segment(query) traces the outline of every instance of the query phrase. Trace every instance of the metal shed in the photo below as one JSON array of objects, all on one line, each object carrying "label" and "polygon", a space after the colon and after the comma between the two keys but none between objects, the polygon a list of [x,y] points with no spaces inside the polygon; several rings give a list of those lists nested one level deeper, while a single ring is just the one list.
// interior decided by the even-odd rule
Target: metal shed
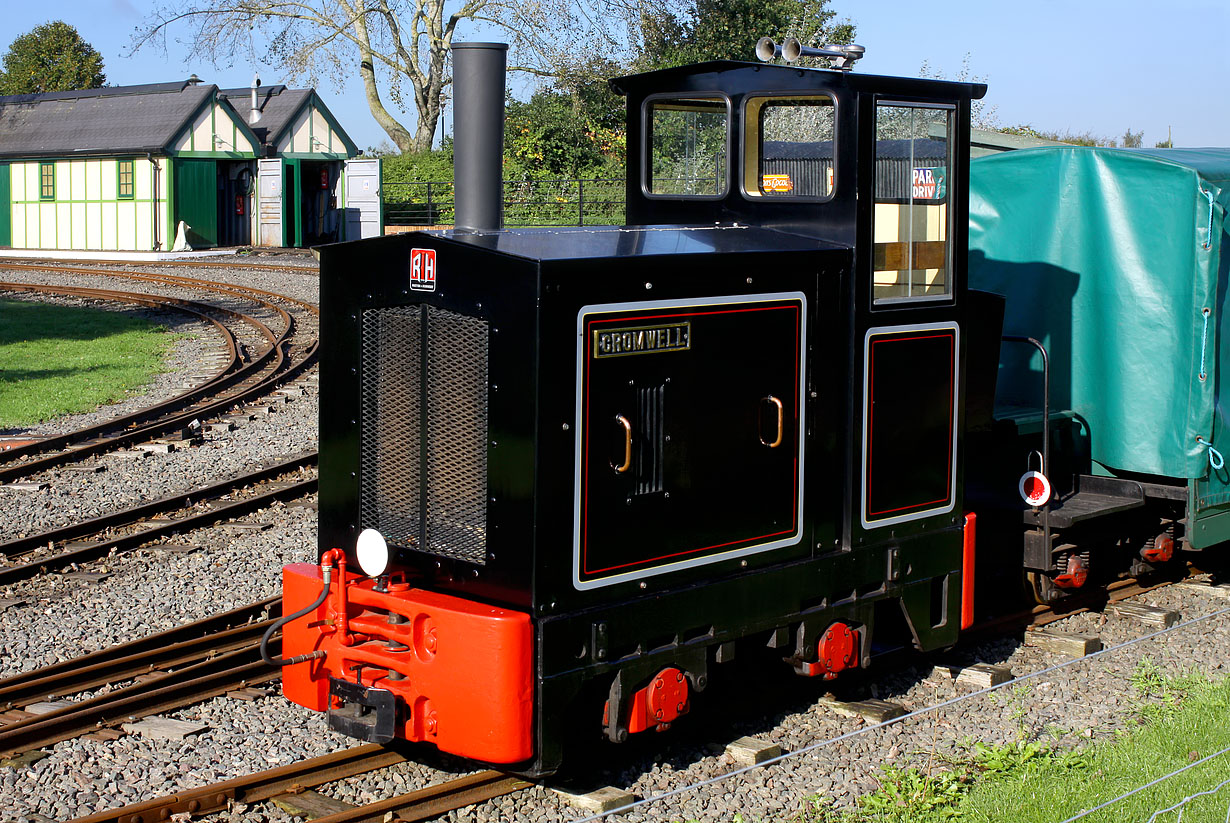
[{"label": "metal shed", "polygon": [[[181,222],[187,242],[194,248],[248,245],[302,245],[379,234],[378,161],[351,161],[359,152],[313,90],[267,89],[256,110],[239,100],[237,90],[222,91],[193,77],[186,81],[74,91],[0,97],[0,247],[52,251],[167,251],[174,245]],[[293,185],[278,185],[275,204],[257,196],[255,181],[269,162],[284,175],[294,174]],[[306,198],[300,178],[306,168],[317,175],[319,196]],[[346,178],[352,173],[360,178],[358,187]],[[366,203],[362,197],[364,187],[373,193]],[[364,221],[358,212],[375,213]]]}]

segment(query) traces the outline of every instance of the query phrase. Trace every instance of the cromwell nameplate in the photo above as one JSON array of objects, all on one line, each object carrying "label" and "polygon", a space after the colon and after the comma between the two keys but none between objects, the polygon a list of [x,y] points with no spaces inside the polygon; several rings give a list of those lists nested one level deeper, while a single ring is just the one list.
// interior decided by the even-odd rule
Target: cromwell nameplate
[{"label": "cromwell nameplate", "polygon": [[687,350],[690,346],[690,322],[685,322],[666,325],[642,327],[593,330],[593,358],[603,358]]}]

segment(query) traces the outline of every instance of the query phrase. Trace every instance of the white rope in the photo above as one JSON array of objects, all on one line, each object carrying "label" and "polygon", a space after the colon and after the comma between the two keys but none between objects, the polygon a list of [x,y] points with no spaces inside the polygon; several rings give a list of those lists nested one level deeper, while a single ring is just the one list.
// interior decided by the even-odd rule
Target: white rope
[{"label": "white rope", "polygon": [[910,712],[898,717],[851,731],[769,759],[691,784],[642,799],[614,810],[576,819],[572,823],[592,823],[613,814],[622,814],[636,808],[661,801],[772,765],[866,733],[893,725],[987,694],[1123,649],[1220,616],[1230,614],[1230,608],[1225,608],[1134,639],[1090,653],[1084,657],[1061,662],[1043,669],[1025,674],[1002,683],[988,687]]}]

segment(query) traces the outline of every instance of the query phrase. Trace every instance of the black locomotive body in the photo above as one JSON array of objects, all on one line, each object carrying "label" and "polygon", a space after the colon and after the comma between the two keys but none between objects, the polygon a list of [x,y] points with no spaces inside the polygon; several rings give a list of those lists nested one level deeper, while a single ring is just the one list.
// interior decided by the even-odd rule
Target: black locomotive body
[{"label": "black locomotive body", "polygon": [[[361,738],[425,740],[453,753],[540,776],[560,767],[565,730],[579,726],[616,740],[675,721],[742,646],[768,647],[798,674],[825,677],[868,664],[879,650],[904,645],[927,651],[952,645],[972,616],[973,527],[962,504],[968,371],[996,354],[968,351],[970,336],[998,340],[999,307],[966,292],[967,173],[970,102],[986,90],[976,85],[716,61],[616,80],[628,101],[627,226],[424,232],[325,247],[321,252],[320,564],[287,567],[285,611],[317,605],[285,628],[284,654],[303,657],[283,675],[287,697],[330,715],[334,726]],[[321,583],[330,566],[341,566],[338,581]],[[970,397],[971,414],[990,404]]]}]

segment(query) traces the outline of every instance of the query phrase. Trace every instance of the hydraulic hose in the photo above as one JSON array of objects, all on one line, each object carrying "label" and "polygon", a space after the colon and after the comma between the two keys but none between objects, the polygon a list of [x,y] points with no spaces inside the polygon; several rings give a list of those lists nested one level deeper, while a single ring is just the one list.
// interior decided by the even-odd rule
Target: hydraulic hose
[{"label": "hydraulic hose", "polygon": [[322,563],[323,585],[319,596],[313,603],[289,616],[284,616],[273,623],[265,632],[260,643],[260,653],[263,661],[272,666],[283,667],[326,656],[326,652],[319,650],[314,651],[286,659],[272,657],[268,650],[268,644],[274,633],[288,623],[305,616],[314,611],[326,600],[329,592],[333,567]]}]

